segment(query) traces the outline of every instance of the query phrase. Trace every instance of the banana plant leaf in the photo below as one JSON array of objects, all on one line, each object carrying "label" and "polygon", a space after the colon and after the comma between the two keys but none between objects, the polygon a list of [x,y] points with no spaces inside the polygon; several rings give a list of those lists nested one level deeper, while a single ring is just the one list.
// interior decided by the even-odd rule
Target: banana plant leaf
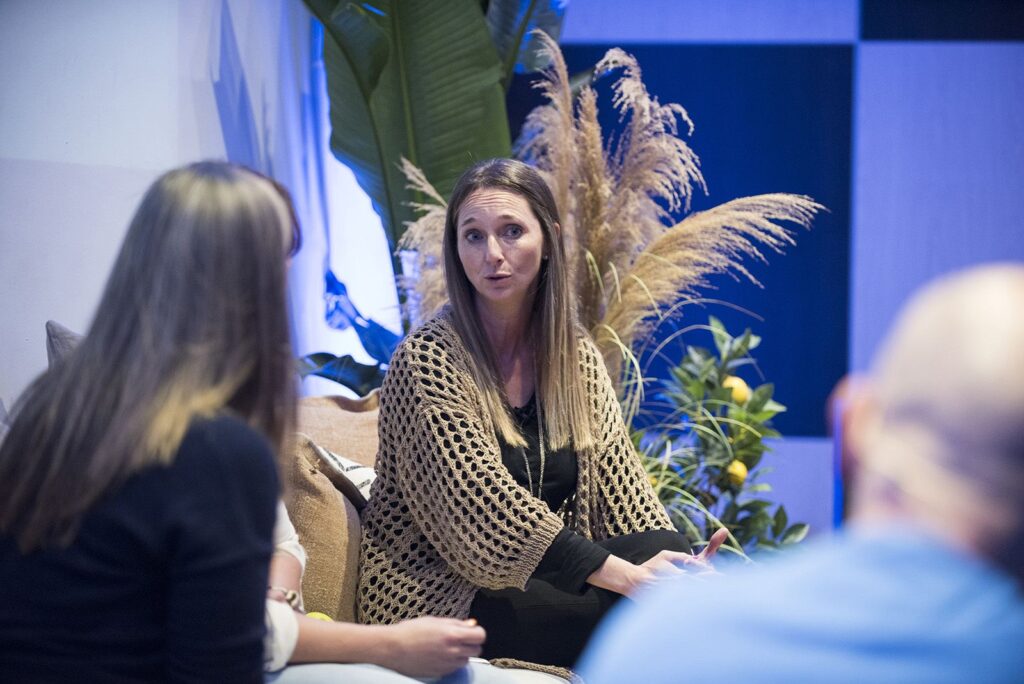
[{"label": "banana plant leaf", "polygon": [[513,73],[528,73],[541,70],[547,67],[550,61],[547,57],[541,55],[541,43],[531,32],[538,29],[543,31],[557,42],[560,36],[566,7],[568,0],[491,0],[487,4],[486,21],[503,66],[503,81],[507,91]]},{"label": "banana plant leaf", "polygon": [[[477,160],[511,154],[501,63],[478,0],[446,0],[437,3],[420,0],[378,0],[359,2],[343,0],[305,0],[306,5],[325,26],[324,57],[330,103],[331,147],[338,159],[349,166],[381,217],[391,249],[395,250],[407,222],[416,218],[408,202],[417,201],[398,166],[403,156],[420,168],[443,196],[449,195],[460,173]],[[396,256],[393,261],[397,274],[402,266]]]},{"label": "banana plant leaf", "polygon": [[339,383],[349,388],[359,396],[364,396],[374,389],[381,386],[385,373],[384,369],[378,365],[363,364],[355,361],[350,354],[340,357],[326,352],[318,352],[298,358],[298,368],[301,378],[311,375],[325,378]]}]

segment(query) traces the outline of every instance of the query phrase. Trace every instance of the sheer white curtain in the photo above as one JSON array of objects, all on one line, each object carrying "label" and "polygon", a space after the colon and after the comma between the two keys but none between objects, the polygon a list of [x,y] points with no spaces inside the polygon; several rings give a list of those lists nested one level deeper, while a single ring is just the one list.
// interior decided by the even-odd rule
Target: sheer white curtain
[{"label": "sheer white curtain", "polygon": [[[388,249],[379,218],[347,167],[338,162],[329,151],[328,102],[322,58],[323,30],[298,0],[272,0],[258,6],[221,2],[220,28],[217,38],[217,67],[213,84],[227,157],[273,176],[291,189],[303,230],[303,248],[292,262],[290,289],[297,354],[326,350],[336,354],[351,354],[359,361],[370,362],[353,330],[335,331],[324,322],[324,273],[330,268],[347,286],[350,297],[363,314],[396,331],[401,328]],[[309,393],[335,393],[343,390],[339,385],[314,378],[305,381],[304,390]]]},{"label": "sheer white curtain", "polygon": [[[379,221],[346,168],[332,158],[327,147],[327,105],[314,22],[299,0],[0,0],[0,255],[0,305],[5,328],[0,351],[0,399],[8,406],[45,366],[44,323],[52,318],[79,332],[87,328],[128,223],[146,187],[164,170],[203,158],[228,158],[272,175],[292,190],[304,230],[305,248],[293,261],[291,287],[297,352],[328,351],[368,361],[353,331],[335,332],[324,323],[322,294],[327,255],[326,226],[331,230],[330,264],[363,314],[397,330],[399,320],[388,252]],[[342,387],[325,382],[306,391],[338,392]]]}]

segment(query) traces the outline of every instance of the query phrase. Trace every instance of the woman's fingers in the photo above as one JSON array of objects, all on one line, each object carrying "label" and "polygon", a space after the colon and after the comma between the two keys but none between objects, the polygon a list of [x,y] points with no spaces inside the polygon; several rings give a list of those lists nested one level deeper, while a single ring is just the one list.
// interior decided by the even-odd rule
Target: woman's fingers
[{"label": "woman's fingers", "polygon": [[478,657],[482,651],[482,647],[477,644],[462,644],[452,648],[450,652],[452,657],[461,658]]},{"label": "woman's fingers", "polygon": [[669,560],[665,559],[666,560],[660,560],[650,568],[659,576],[668,576],[682,574],[683,570],[680,569],[677,564]]},{"label": "woman's fingers", "polygon": [[680,568],[695,564],[699,565],[703,563],[700,558],[689,553],[666,550],[663,550],[651,560],[652,562],[663,563],[668,563],[677,572],[681,572]]},{"label": "woman's fingers", "polygon": [[724,527],[717,530],[711,537],[707,546],[702,552],[705,559],[709,559],[716,554],[718,550],[728,537],[728,530]]},{"label": "woman's fingers", "polygon": [[485,630],[477,624],[475,619],[459,620],[453,627],[450,653],[454,656],[464,658],[479,656],[486,637]]},{"label": "woman's fingers", "polygon": [[484,643],[486,636],[485,630],[477,624],[476,619],[471,619],[460,621],[457,630],[458,637],[462,643],[479,645]]}]

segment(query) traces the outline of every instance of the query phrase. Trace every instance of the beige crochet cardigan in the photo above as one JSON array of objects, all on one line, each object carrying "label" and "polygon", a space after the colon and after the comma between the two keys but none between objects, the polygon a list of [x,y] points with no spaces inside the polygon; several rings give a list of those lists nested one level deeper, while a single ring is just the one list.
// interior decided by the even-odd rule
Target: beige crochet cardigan
[{"label": "beige crochet cardigan", "polygon": [[408,335],[395,353],[380,393],[379,451],[376,461],[377,476],[368,505],[362,513],[361,571],[357,601],[360,623],[389,623],[424,615],[465,618],[478,588],[523,588],[557,533],[565,526],[593,540],[653,529],[674,529],[632,447],[608,373],[593,343],[582,337],[579,342],[582,373],[595,419],[598,447],[578,453],[578,485],[562,519],[515,481],[502,463],[498,440],[483,410],[483,401],[470,370],[467,352],[445,313]]}]

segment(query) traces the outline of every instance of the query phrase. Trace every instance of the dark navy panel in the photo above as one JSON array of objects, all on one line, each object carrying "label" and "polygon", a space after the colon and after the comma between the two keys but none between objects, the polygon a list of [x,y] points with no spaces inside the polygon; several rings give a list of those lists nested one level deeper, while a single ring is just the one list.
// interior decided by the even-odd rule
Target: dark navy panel
[{"label": "dark navy panel", "polygon": [[[791,409],[775,422],[784,434],[813,436],[825,434],[824,402],[832,386],[846,372],[850,204],[850,143],[852,47],[846,46],[692,45],[644,45],[621,46],[639,59],[647,88],[663,102],[678,102],[688,109],[697,127],[690,143],[700,157],[711,195],[695,197],[694,210],[705,209],[737,197],[772,192],[793,192],[812,196],[831,210],[816,221],[812,231],[798,234],[798,244],[784,255],[770,255],[770,264],[747,264],[765,288],[717,277],[708,297],[720,298],[755,312],[764,322],[722,307],[688,309],[682,323],[705,322],[711,312],[737,333],[749,326],[765,340],[756,354],[765,378],[776,384],[776,398]],[[610,46],[572,45],[563,48],[571,73],[593,65]],[[510,114],[515,131],[535,97],[519,82],[510,94]],[[606,132],[618,126],[607,83],[599,84],[599,102]],[[702,333],[687,337],[689,343],[712,346],[710,336]],[[655,363],[652,373],[664,375],[666,368]],[[757,373],[749,372],[748,382],[758,382]]]},{"label": "dark navy panel", "polygon": [[861,36],[862,40],[933,41],[965,40],[970,41],[1024,41],[1024,3],[1020,0],[861,0]]}]

